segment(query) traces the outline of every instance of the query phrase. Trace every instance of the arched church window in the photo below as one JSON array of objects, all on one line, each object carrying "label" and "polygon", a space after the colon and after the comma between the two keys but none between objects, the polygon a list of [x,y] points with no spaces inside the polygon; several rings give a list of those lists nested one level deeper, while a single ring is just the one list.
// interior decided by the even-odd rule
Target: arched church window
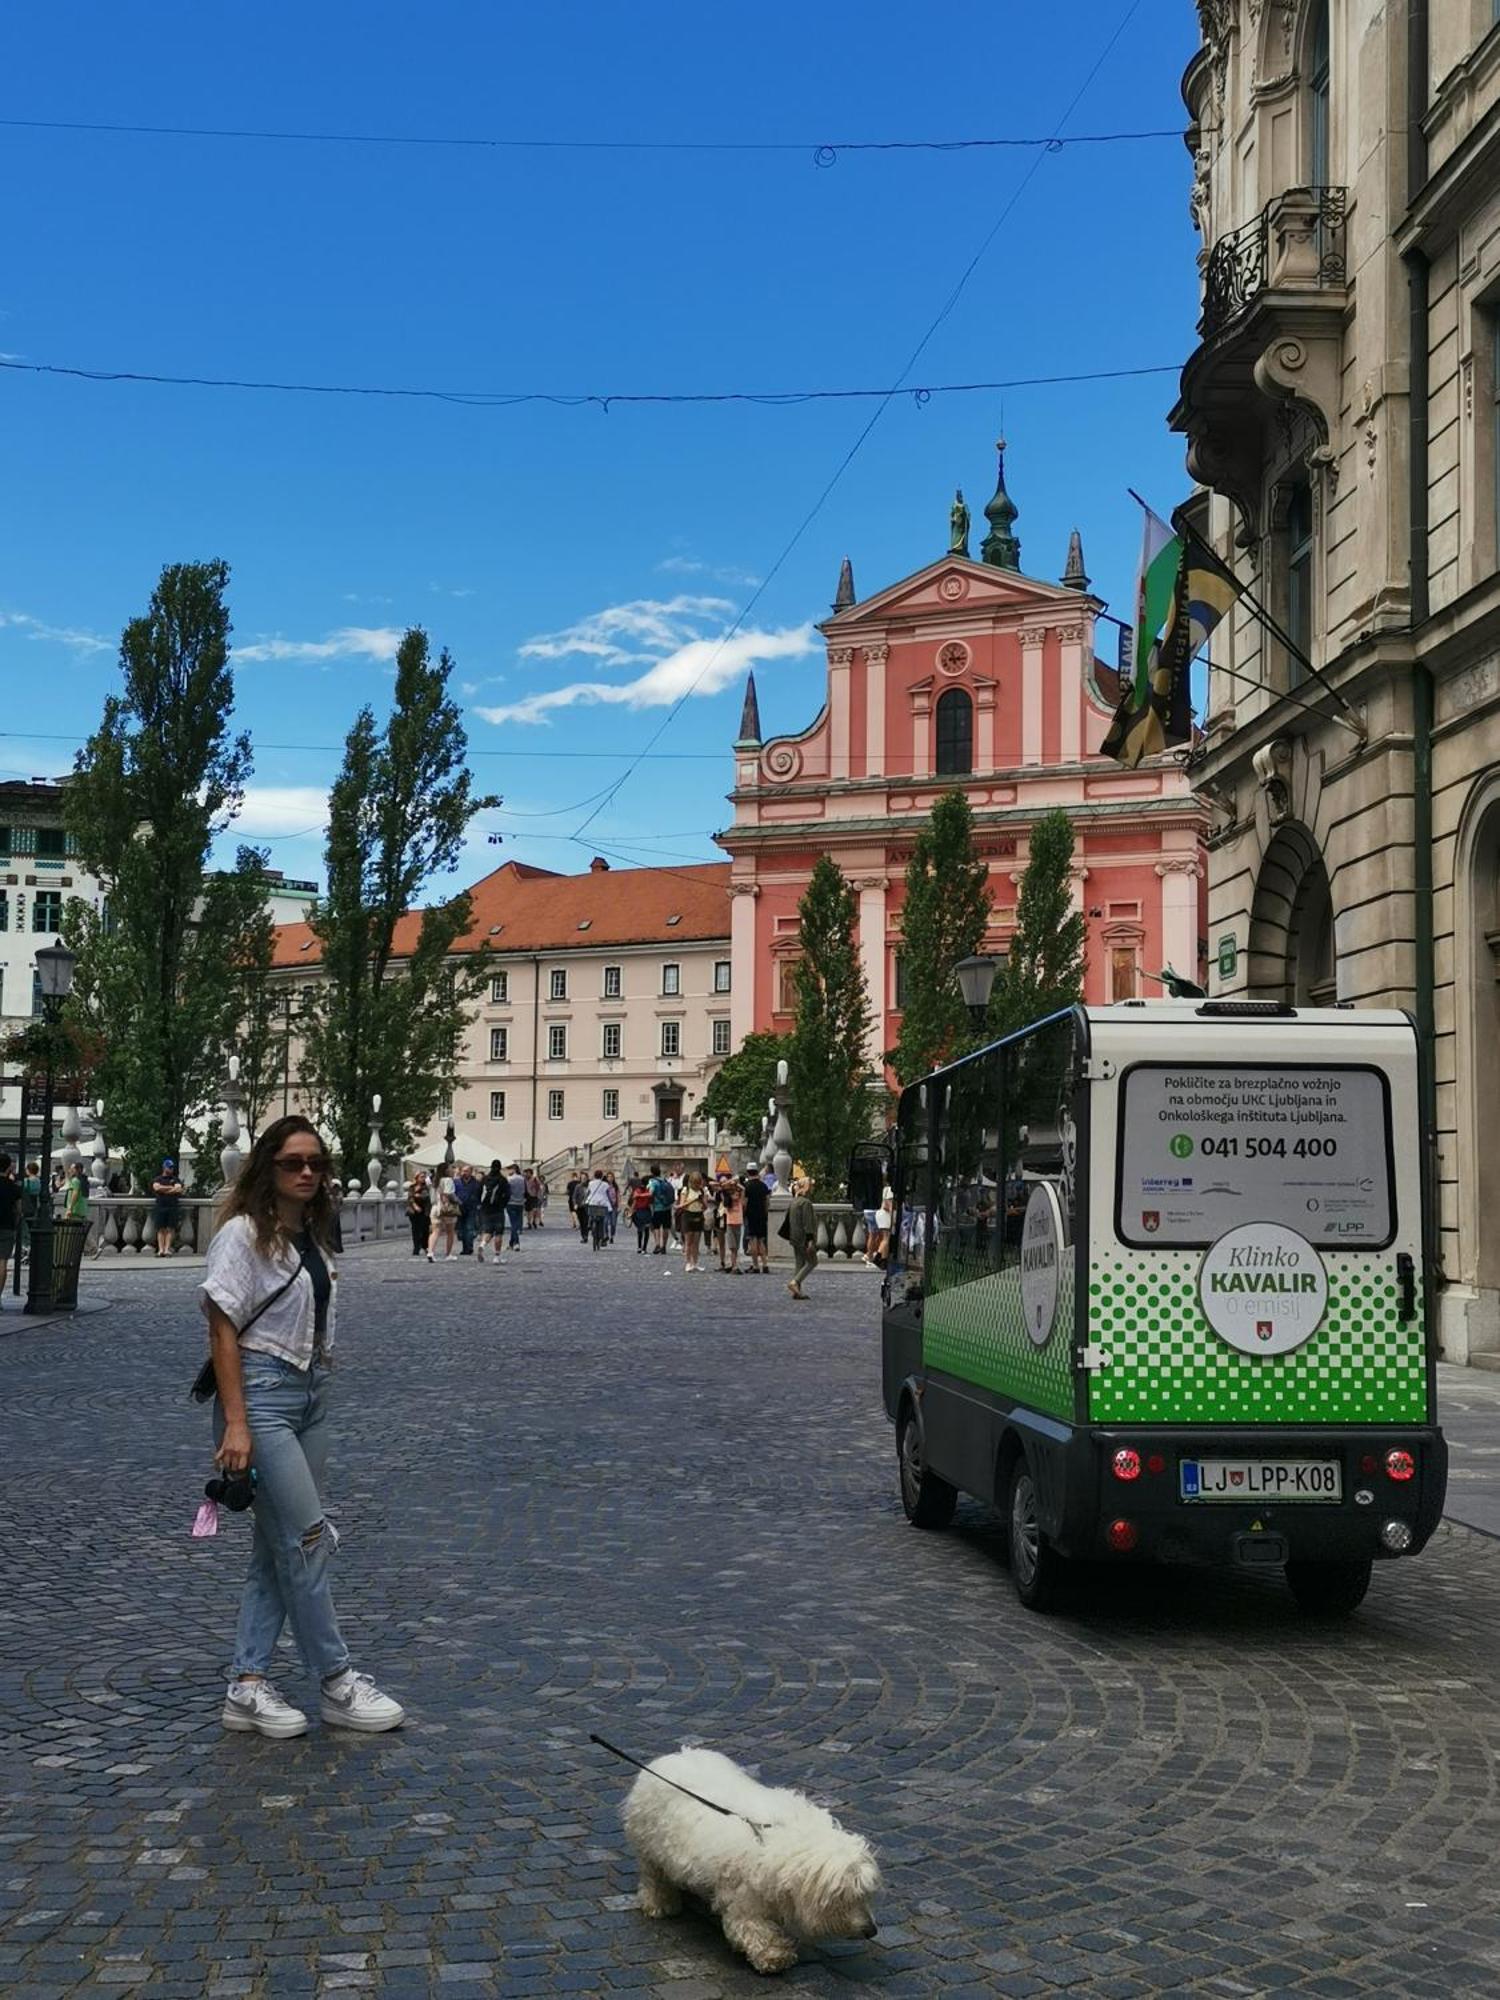
[{"label": "arched church window", "polygon": [[937,775],[966,775],[973,771],[973,707],[969,695],[962,689],[952,688],[941,694],[935,708],[935,767]]},{"label": "arched church window", "polygon": [[1308,37],[1309,117],[1309,181],[1312,186],[1324,187],[1330,184],[1330,52],[1328,0],[1315,0]]}]

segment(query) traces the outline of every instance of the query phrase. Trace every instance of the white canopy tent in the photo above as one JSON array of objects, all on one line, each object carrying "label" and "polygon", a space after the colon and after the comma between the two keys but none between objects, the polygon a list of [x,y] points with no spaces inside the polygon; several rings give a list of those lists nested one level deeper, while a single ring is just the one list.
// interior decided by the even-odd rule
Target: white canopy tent
[{"label": "white canopy tent", "polygon": [[[487,1169],[495,1153],[467,1134],[457,1133],[452,1143],[455,1163],[459,1165],[467,1164]],[[441,1167],[446,1157],[447,1143],[446,1138],[438,1137],[405,1156],[406,1165],[428,1168]],[[502,1159],[502,1165],[509,1164]]]}]

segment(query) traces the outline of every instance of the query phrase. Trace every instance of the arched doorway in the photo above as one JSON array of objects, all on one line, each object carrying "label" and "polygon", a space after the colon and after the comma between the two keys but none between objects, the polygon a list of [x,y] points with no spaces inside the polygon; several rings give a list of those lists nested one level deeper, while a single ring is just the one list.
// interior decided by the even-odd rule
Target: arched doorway
[{"label": "arched doorway", "polygon": [[1336,957],[1332,898],[1326,866],[1312,833],[1295,821],[1279,828],[1263,858],[1251,911],[1247,976],[1250,994],[1304,1006],[1333,1005],[1337,997]]}]

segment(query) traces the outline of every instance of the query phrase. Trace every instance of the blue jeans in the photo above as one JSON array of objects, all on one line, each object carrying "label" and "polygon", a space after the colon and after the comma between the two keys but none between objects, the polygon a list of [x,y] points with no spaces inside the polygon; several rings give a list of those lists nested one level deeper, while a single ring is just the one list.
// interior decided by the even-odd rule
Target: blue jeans
[{"label": "blue jeans", "polygon": [[522,1203],[508,1203],[506,1212],[508,1219],[510,1235],[509,1237],[510,1247],[514,1249],[519,1247],[524,1208]]},{"label": "blue jeans", "polygon": [[[307,1669],[324,1681],[349,1665],[349,1653],[338,1627],[328,1574],[331,1539],[318,1489],[325,1472],[328,1447],[327,1413],[330,1370],[323,1364],[304,1372],[276,1357],[247,1351],[242,1357],[245,1399],[257,1479],[251,1560],[241,1599],[233,1665],[234,1674],[268,1674],[284,1624],[289,1620]],[[224,1430],[223,1406],[215,1400],[214,1439],[221,1442]]]}]

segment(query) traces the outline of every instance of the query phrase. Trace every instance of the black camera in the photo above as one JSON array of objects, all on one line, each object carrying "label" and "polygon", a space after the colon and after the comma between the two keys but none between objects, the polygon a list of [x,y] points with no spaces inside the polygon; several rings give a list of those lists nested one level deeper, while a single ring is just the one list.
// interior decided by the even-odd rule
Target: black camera
[{"label": "black camera", "polygon": [[243,1511],[249,1508],[255,1500],[256,1470],[252,1467],[244,1470],[215,1475],[207,1481],[204,1491],[207,1498],[233,1511]]}]

